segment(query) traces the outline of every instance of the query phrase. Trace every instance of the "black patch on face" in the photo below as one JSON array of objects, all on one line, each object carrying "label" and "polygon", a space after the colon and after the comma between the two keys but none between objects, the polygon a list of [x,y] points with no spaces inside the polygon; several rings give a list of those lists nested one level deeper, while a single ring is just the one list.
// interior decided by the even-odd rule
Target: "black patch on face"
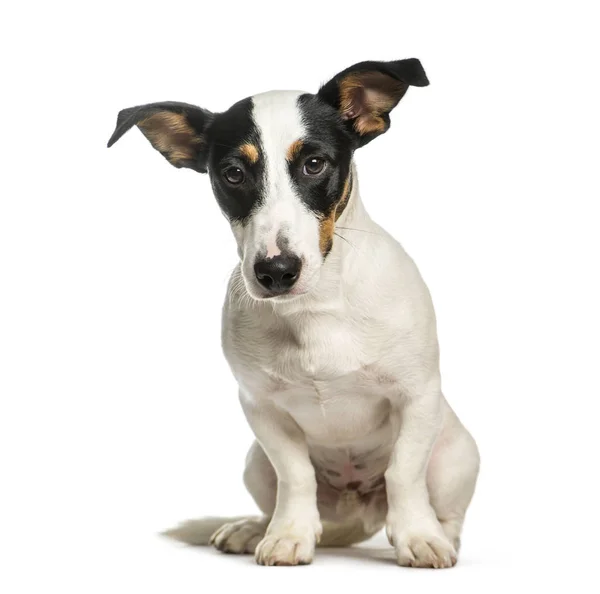
[{"label": "black patch on face", "polygon": [[[221,208],[230,220],[244,222],[262,201],[264,181],[264,160],[258,132],[252,119],[253,102],[250,97],[235,104],[225,112],[217,114],[207,132],[207,140],[209,147],[208,167],[212,188]],[[229,167],[238,167],[244,172],[245,180],[238,186],[232,186],[223,178],[223,171]],[[259,150],[259,157],[256,163],[251,163],[242,156],[239,149],[243,144],[252,144]]]},{"label": "black patch on face", "polygon": [[[307,135],[302,139],[302,148],[293,162],[289,163],[289,170],[292,181],[297,191],[308,208],[320,217],[325,218],[330,214],[342,197],[346,180],[350,172],[351,162],[355,144],[338,112],[315,94],[303,94],[298,99],[298,105]],[[325,159],[326,167],[322,173],[314,177],[303,174],[303,165],[309,157],[320,157]]]}]

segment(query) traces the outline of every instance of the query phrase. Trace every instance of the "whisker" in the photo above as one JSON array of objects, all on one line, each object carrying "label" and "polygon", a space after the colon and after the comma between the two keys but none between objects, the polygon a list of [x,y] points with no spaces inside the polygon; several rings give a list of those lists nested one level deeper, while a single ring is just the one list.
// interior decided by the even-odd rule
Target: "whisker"
[{"label": "whisker", "polygon": [[214,142],[213,144],[220,147],[227,148],[234,150],[241,148],[238,146],[233,146],[221,143],[218,143]]},{"label": "whisker", "polygon": [[355,245],[351,243],[351,242],[341,235],[334,231],[334,235],[345,241],[349,245],[354,249],[357,249]]},{"label": "whisker", "polygon": [[379,233],[367,230],[353,228],[336,225],[336,228],[344,230],[349,230],[367,233],[380,236],[382,235]]}]

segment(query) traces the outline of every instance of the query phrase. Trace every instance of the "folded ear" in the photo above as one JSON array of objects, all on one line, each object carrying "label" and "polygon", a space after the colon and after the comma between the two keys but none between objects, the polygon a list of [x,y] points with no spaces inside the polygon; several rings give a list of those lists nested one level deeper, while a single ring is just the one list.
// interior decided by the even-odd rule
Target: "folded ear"
[{"label": "folded ear", "polygon": [[161,102],[128,108],[119,112],[115,131],[108,142],[109,148],[136,124],[155,149],[159,151],[172,165],[179,168],[183,167],[190,168],[203,173],[207,171],[206,164],[207,155],[206,136],[206,130],[213,118],[212,113],[198,107],[184,103],[174,102]]},{"label": "folded ear", "polygon": [[357,138],[360,147],[388,129],[390,125],[389,113],[398,103],[410,86],[427,86],[429,82],[419,59],[412,58],[398,61],[383,62],[367,61],[356,64],[343,71],[320,88],[318,95],[339,111],[343,119],[348,121],[350,130]]}]

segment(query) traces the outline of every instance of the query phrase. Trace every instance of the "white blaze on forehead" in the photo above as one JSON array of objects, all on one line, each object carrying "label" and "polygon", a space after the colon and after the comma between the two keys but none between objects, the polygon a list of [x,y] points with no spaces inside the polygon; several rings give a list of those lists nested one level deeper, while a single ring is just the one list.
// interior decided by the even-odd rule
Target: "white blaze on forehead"
[{"label": "white blaze on forehead", "polygon": [[280,254],[280,248],[277,244],[277,238],[281,227],[288,227],[293,234],[303,228],[302,219],[308,213],[293,188],[289,173],[286,156],[291,145],[296,141],[304,137],[306,132],[301,119],[301,114],[298,104],[298,97],[304,93],[298,91],[273,91],[253,96],[253,119],[260,137],[262,152],[265,162],[266,177],[265,182],[265,192],[263,204],[255,215],[257,227],[261,229],[261,239],[266,246],[268,259]]},{"label": "white blaze on forehead", "polygon": [[298,100],[304,93],[299,91],[273,91],[252,97],[253,105],[252,116],[260,146],[260,158],[264,167],[264,179],[261,184],[263,193],[257,207],[244,223],[240,224],[236,236],[242,264],[242,275],[250,295],[260,298],[264,290],[257,279],[255,265],[263,258],[274,258],[284,251],[300,258],[302,265],[300,277],[292,290],[301,294],[310,290],[318,281],[323,258],[319,245],[319,217],[309,209],[292,179],[287,159],[290,149],[297,141],[306,139],[307,131],[304,126]]},{"label": "white blaze on forehead", "polygon": [[304,93],[297,91],[272,91],[253,96],[253,111],[252,116],[260,135],[263,149],[268,161],[269,172],[277,170],[272,160],[285,164],[285,158],[290,145],[305,135],[305,130],[301,118],[301,114],[298,104],[298,97]]}]

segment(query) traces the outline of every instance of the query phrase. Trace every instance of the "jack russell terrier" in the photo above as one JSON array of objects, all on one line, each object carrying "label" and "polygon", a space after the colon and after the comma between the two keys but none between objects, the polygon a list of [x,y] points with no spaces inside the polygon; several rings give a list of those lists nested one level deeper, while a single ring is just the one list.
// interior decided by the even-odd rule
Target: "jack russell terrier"
[{"label": "jack russell terrier", "polygon": [[261,566],[310,564],[316,546],[347,546],[367,539],[384,527],[401,566],[447,568],[456,563],[464,517],[474,492],[479,469],[479,455],[475,441],[451,409],[442,392],[435,316],[430,295],[415,265],[399,243],[369,217],[361,200],[352,153],[390,128],[390,113],[411,86],[428,86],[427,76],[417,58],[387,62],[366,61],[347,68],[321,87],[317,93],[273,91],[243,99],[221,114],[180,102],[155,103],[121,110],[109,147],[135,125],[172,165],[208,174],[215,197],[235,236],[240,261],[231,276],[222,315],[222,342],[225,355],[239,386],[239,400],[256,439],[247,455],[244,482],[264,516],[229,520],[209,519],[188,522],[170,532],[171,536],[194,545],[210,544],[228,553],[253,553]]}]

